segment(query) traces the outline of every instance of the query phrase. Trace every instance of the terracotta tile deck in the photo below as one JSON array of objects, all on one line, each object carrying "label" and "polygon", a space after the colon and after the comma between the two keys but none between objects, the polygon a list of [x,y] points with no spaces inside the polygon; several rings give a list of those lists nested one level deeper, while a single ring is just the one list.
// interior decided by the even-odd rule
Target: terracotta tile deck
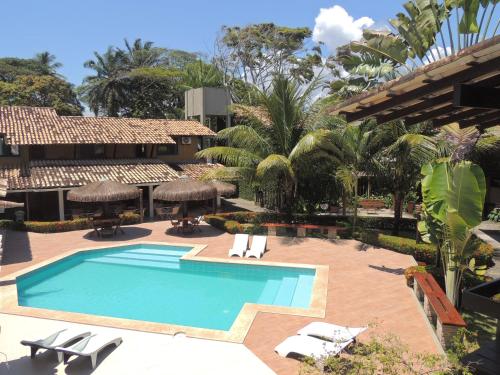
[{"label": "terracotta tile deck", "polygon": [[[325,321],[343,325],[359,326],[374,322],[375,326],[359,337],[361,341],[372,335],[387,333],[395,334],[416,351],[437,353],[439,349],[413,293],[406,285],[402,271],[414,263],[411,257],[386,250],[367,247],[356,241],[340,241],[332,242],[316,239],[296,239],[270,236],[264,260],[294,263],[321,264],[330,266],[326,315]],[[8,232],[0,274],[4,276],[72,249],[96,246],[101,246],[107,242],[114,243],[135,240],[192,243],[209,245],[199,256],[226,257],[227,250],[232,244],[234,237],[206,225],[202,226],[202,233],[182,236],[164,230],[170,225],[165,222],[153,222],[125,228],[126,234],[113,239],[97,240],[86,231],[47,234]],[[317,319],[280,314],[258,313],[243,343],[278,374],[294,374],[298,372],[299,361],[281,358],[272,350],[276,345],[309,322]]]}]

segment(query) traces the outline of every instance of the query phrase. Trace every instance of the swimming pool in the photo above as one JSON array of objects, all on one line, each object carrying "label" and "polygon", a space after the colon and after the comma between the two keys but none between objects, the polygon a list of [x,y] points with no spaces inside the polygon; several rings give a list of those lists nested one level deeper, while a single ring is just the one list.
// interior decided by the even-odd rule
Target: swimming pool
[{"label": "swimming pool", "polygon": [[17,282],[18,305],[23,306],[104,316],[229,331],[245,303],[250,303],[305,308],[309,308],[316,269],[308,268],[254,265],[187,260],[180,259],[192,247],[167,245],[137,244],[106,249],[80,252],[18,277]]}]

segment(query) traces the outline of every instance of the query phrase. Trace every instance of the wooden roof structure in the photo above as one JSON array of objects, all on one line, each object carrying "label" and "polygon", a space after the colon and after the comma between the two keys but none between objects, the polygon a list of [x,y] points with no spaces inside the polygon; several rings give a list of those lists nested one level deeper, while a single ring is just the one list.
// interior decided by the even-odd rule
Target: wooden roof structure
[{"label": "wooden roof structure", "polygon": [[208,182],[193,179],[186,176],[181,176],[181,177],[173,181],[163,183],[154,189],[153,196],[154,199],[168,201],[196,201],[212,199],[217,196],[217,190],[215,186]]},{"label": "wooden roof structure", "polygon": [[372,117],[380,124],[403,118],[408,125],[430,120],[435,127],[457,122],[463,127],[478,125],[480,130],[500,124],[500,34],[492,38],[462,50],[456,54],[418,68],[413,72],[349,99],[331,108],[331,115],[344,114],[348,122],[357,121]]},{"label": "wooden roof structure", "polygon": [[67,195],[67,199],[71,201],[84,202],[106,202],[126,200],[138,198],[141,194],[141,192],[137,187],[112,180],[104,180],[100,181],[96,181],[70,190]]}]

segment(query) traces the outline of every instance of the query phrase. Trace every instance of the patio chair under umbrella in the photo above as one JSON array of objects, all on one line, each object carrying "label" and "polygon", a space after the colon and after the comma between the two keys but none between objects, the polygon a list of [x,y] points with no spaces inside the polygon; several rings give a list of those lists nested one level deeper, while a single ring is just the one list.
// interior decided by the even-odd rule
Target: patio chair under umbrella
[{"label": "patio chair under umbrella", "polygon": [[158,200],[171,201],[179,201],[183,203],[183,217],[187,217],[187,206],[186,202],[191,201],[196,201],[212,199],[217,197],[217,189],[211,183],[193,179],[183,175],[181,178],[173,181],[163,183],[154,189],[153,198]]},{"label": "patio chair under umbrella", "polygon": [[[90,183],[70,190],[67,195],[67,199],[71,201],[84,202],[103,203],[104,207],[104,213],[107,214],[109,202],[121,201],[126,200],[139,198],[142,194],[142,191],[136,187],[118,182],[109,180],[103,180]],[[142,205],[142,201],[141,199],[140,205]],[[140,211],[142,212],[142,207]]]}]

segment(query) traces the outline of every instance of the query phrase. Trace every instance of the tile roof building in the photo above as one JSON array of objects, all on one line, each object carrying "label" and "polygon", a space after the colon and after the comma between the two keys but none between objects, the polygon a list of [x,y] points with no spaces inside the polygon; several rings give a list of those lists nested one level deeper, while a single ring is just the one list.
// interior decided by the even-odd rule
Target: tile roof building
[{"label": "tile roof building", "polygon": [[15,200],[25,203],[28,218],[40,220],[49,200],[53,206],[58,206],[58,218],[63,219],[68,216],[65,212],[65,193],[68,189],[103,179],[108,179],[135,185],[144,189],[144,196],[149,199],[149,214],[153,216],[152,189],[158,184],[175,179],[184,174],[198,179],[208,170],[219,167],[196,159],[195,154],[204,144],[203,138],[212,137],[216,134],[198,121],[182,120],[60,116],[51,108],[0,106],[0,181],[5,181],[8,195]]}]

